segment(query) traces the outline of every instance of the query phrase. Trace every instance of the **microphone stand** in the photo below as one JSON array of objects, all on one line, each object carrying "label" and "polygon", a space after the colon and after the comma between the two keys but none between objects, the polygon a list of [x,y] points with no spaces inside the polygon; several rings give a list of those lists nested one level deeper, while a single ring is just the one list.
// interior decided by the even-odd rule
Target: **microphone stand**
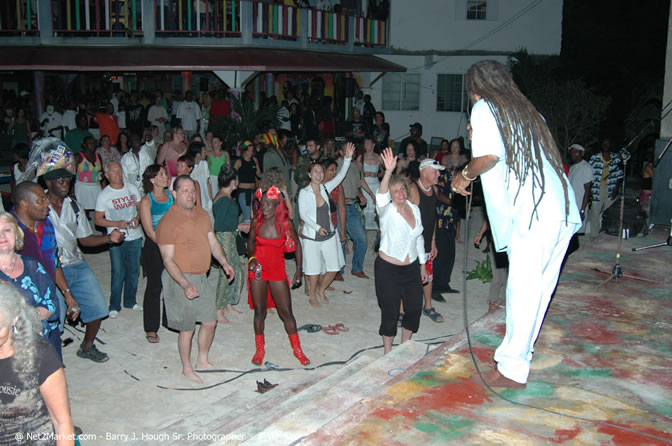
[{"label": "microphone stand", "polygon": [[633,252],[650,249],[666,246],[672,246],[672,220],[671,218],[670,225],[670,233],[666,241],[667,242],[655,244],[632,249]]}]

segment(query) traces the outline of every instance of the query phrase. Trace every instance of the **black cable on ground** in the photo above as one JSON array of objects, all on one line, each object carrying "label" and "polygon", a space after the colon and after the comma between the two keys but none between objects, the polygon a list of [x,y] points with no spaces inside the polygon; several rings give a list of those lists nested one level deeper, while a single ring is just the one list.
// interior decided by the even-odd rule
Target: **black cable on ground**
[{"label": "black cable on ground", "polygon": [[[496,391],[487,383],[483,377],[473,350],[470,333],[467,309],[467,279],[468,257],[469,227],[469,219],[471,211],[472,197],[471,195],[467,197],[468,201],[467,206],[465,232],[465,248],[463,258],[463,319],[469,350],[473,363],[480,378],[483,383],[488,390],[500,398],[514,405],[539,410],[543,412],[568,418],[601,425],[616,428],[666,442],[672,443],[672,440],[634,429],[603,421],[586,418],[572,415],[555,411],[545,408],[519,402],[510,399],[502,395]],[[489,249],[495,249],[494,245]]]}]

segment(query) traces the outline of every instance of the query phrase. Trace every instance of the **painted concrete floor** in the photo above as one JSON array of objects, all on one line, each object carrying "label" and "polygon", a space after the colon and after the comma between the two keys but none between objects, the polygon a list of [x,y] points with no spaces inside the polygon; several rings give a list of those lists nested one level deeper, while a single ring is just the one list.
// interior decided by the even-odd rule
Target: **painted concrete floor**
[{"label": "painted concrete floor", "polygon": [[[523,390],[502,390],[497,395],[469,378],[475,371],[465,335],[452,339],[406,370],[392,382],[303,440],[301,444],[318,445],[369,444],[373,445],[442,444],[576,444],[655,445],[672,443],[672,246],[633,253],[631,248],[665,241],[668,233],[661,228],[646,236],[623,241],[622,270],[626,277],[603,284],[615,264],[617,239],[604,234],[594,243],[576,252],[566,266],[537,343],[528,387]],[[470,327],[473,350],[481,367],[487,367],[504,333],[504,309],[485,316]]]}]

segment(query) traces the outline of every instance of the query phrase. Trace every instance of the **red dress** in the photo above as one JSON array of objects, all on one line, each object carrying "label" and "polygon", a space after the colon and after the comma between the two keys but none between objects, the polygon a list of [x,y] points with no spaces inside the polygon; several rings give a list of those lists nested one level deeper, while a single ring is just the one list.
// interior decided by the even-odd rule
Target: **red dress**
[{"label": "red dress", "polygon": [[[285,280],[289,283],[285,268],[284,250],[285,238],[269,239],[256,236],[255,251],[253,255],[262,267],[262,280],[269,281],[281,281]],[[250,283],[255,277],[253,271],[248,270],[248,303],[251,309],[255,309],[254,308]],[[275,308],[275,304],[271,295],[270,287],[268,287],[267,302],[267,308]]]}]

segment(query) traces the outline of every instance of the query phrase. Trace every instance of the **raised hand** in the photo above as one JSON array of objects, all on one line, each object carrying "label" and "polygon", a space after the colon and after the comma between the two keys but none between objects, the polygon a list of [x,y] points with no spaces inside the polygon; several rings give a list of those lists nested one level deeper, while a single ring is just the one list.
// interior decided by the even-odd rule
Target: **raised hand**
[{"label": "raised hand", "polygon": [[382,152],[381,156],[386,172],[393,173],[395,169],[397,162],[398,157],[394,155],[393,150],[388,147]]},{"label": "raised hand", "polygon": [[355,151],[355,145],[351,142],[347,142],[345,145],[345,157],[348,158],[352,158]]}]

